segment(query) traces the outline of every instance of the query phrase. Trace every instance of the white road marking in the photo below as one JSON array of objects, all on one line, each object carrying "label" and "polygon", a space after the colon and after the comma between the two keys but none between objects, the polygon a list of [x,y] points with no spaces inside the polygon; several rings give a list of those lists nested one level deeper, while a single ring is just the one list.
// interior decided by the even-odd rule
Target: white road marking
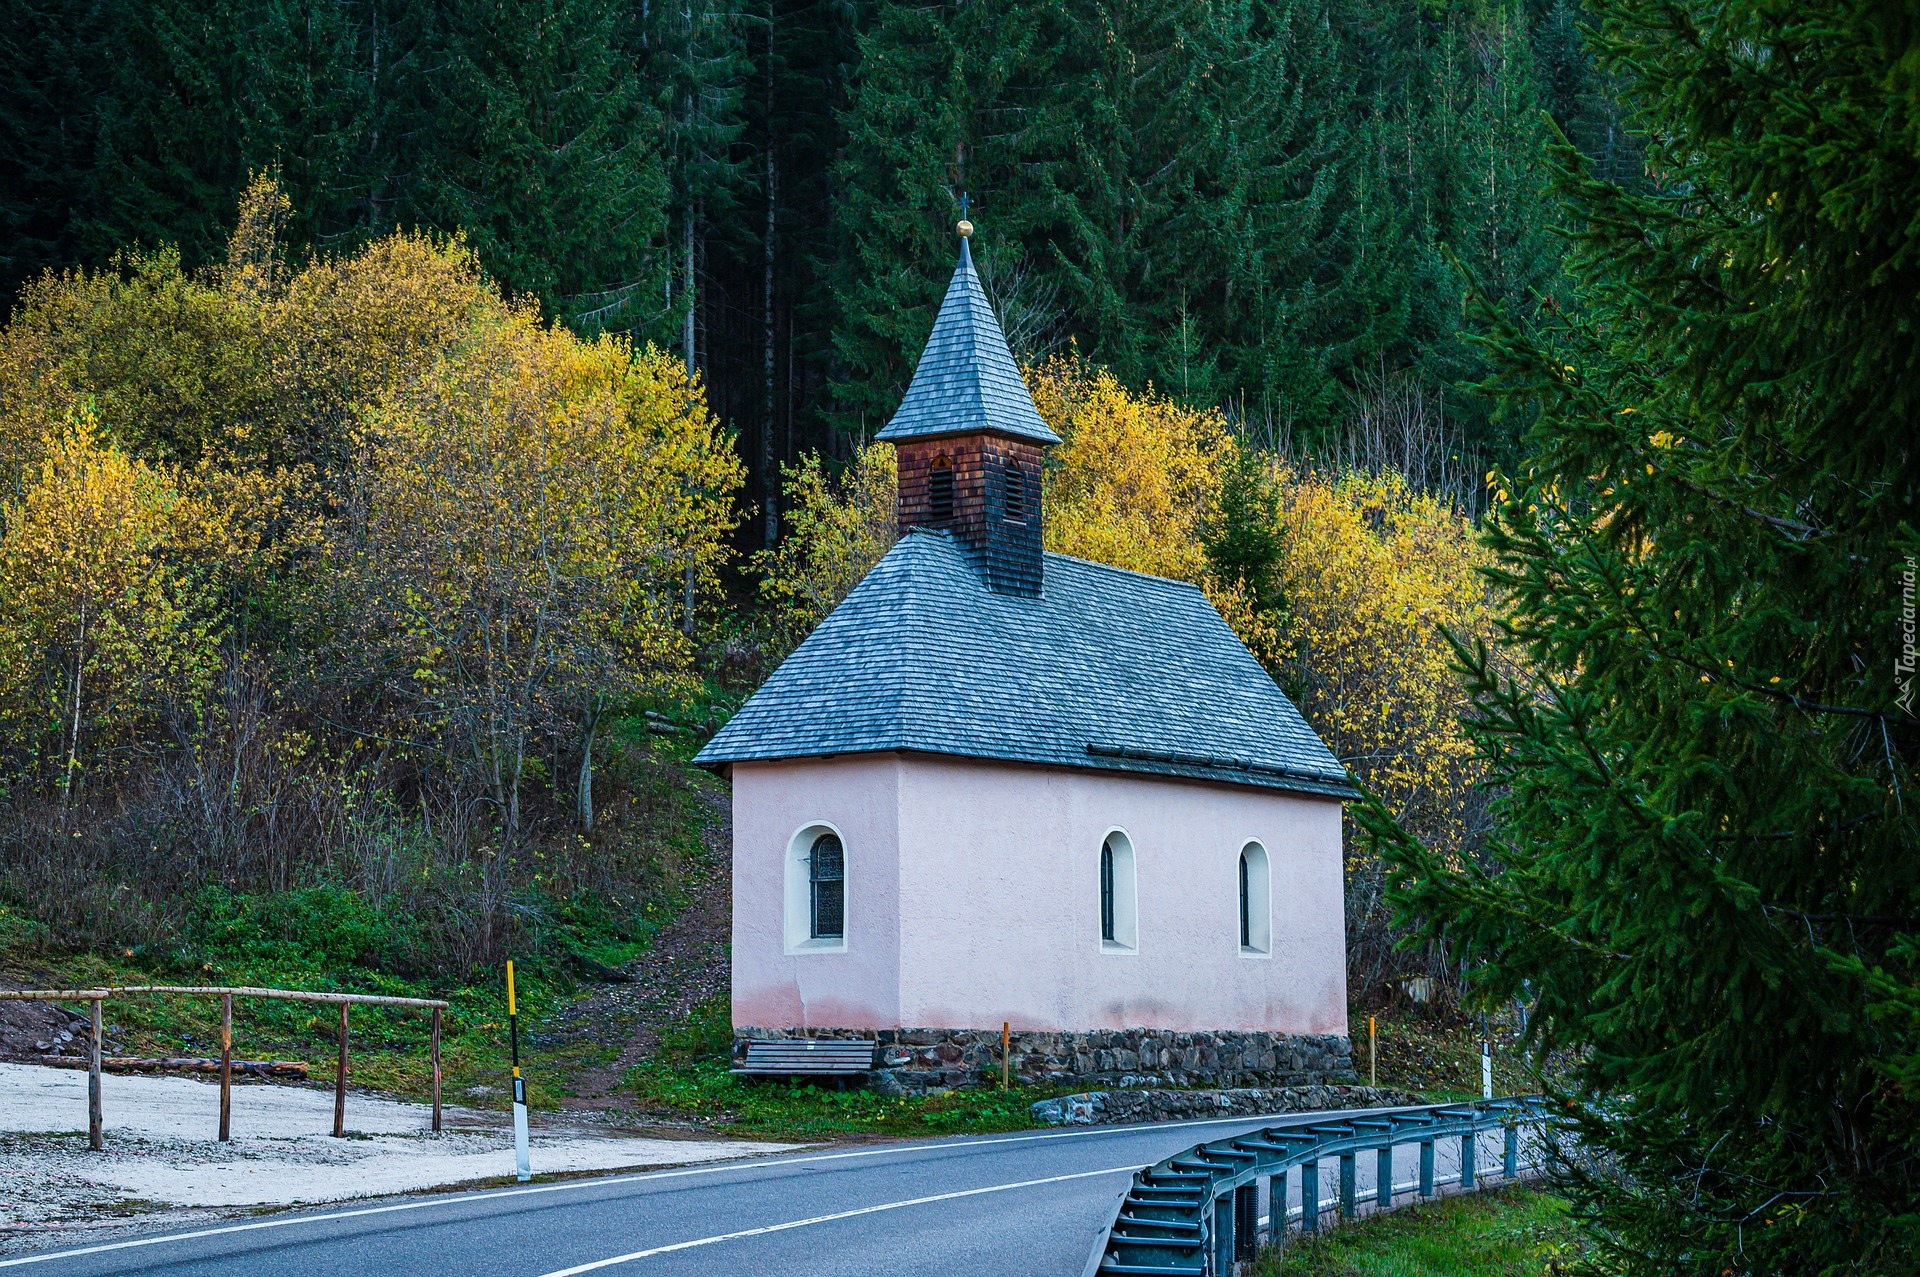
[{"label": "white road marking", "polygon": [[[834,1153],[752,1159],[673,1171],[653,1171],[621,1176],[609,1176],[522,1188],[481,1191],[347,1211],[285,1217],[88,1246],[0,1260],[0,1269],[195,1239],[517,1197],[640,1182],[708,1175],[729,1171],[746,1171],[893,1154],[940,1151],[1062,1139],[1123,1135],[1207,1125],[1261,1123],[1261,1114],[1233,1117],[980,1138],[891,1146]],[[1269,1119],[1296,1118],[1318,1121],[1329,1110],[1309,1113],[1265,1115]],[[1347,1116],[1383,1110],[1347,1110]]]},{"label": "white road marking", "polygon": [[654,1256],[842,1220],[887,1211],[975,1196],[1021,1189],[1062,1182],[1137,1171],[1141,1167],[1137,1164],[949,1192],[868,1206],[834,1213],[644,1249],[547,1273],[541,1277],[572,1277]]}]

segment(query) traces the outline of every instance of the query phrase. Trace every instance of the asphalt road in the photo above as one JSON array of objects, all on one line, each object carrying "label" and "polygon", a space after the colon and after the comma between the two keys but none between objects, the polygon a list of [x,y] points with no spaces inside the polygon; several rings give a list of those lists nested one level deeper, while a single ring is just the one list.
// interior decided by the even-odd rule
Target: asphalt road
[{"label": "asphalt road", "polygon": [[[364,1277],[368,1274],[471,1274],[475,1277],[568,1277],[593,1272],[619,1277],[669,1274],[968,1275],[1079,1277],[1098,1230],[1105,1226],[1131,1171],[1201,1141],[1269,1125],[1313,1122],[1329,1115],[1297,1114],[1280,1119],[1239,1119],[1025,1133],[794,1154],[729,1164],[338,1207],[0,1259],[0,1266],[37,1277],[78,1277],[83,1274],[188,1274],[227,1277]],[[1437,1148],[1442,1177],[1457,1168],[1457,1140]],[[1322,1167],[1322,1198],[1336,1191],[1335,1161]],[[1370,1190],[1373,1158],[1359,1158],[1362,1195]],[[1483,1150],[1481,1166],[1498,1166]]]}]

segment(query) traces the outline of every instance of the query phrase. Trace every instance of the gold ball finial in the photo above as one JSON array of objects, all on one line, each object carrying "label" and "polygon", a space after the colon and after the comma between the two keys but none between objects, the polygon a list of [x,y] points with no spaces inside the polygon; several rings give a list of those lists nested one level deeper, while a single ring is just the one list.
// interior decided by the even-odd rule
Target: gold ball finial
[{"label": "gold ball finial", "polygon": [[974,228],[970,220],[961,219],[957,225],[957,231],[960,237],[964,239],[968,238],[972,235]]}]

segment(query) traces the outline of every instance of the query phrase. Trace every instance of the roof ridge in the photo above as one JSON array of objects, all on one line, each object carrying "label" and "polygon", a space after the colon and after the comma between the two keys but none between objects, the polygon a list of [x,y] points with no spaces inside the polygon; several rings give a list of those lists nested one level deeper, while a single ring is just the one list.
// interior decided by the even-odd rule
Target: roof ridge
[{"label": "roof ridge", "polygon": [[1176,578],[1124,568],[1094,560],[1052,551],[1045,551],[1042,558],[1081,565],[1109,573],[1178,586],[1198,592],[1204,597],[1205,591],[1203,587],[1195,583]]}]

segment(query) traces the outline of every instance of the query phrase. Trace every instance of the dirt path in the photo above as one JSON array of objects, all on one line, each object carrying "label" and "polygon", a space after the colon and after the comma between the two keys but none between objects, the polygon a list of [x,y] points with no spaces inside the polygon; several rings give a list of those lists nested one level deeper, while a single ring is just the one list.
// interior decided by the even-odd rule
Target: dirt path
[{"label": "dirt path", "polygon": [[623,1074],[657,1048],[663,1027],[685,1021],[695,1004],[730,991],[729,945],[731,920],[730,863],[732,850],[729,794],[702,788],[701,797],[710,812],[704,839],[708,853],[688,871],[685,906],[657,935],[649,951],[626,969],[632,982],[605,985],[556,1019],[551,1035],[563,1042],[585,1037],[621,1043],[611,1062],[587,1065],[573,1074],[572,1095],[563,1100],[563,1107],[579,1111],[598,1111],[621,1107],[617,1094]]}]

